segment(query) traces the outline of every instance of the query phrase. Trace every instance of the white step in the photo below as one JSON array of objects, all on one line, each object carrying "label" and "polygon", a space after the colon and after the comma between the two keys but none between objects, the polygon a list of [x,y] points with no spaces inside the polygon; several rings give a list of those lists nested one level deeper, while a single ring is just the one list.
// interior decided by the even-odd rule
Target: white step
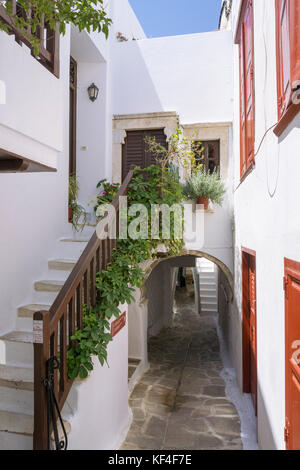
[{"label": "white step", "polygon": [[43,280],[35,282],[34,287],[36,291],[43,292],[52,292],[56,293],[60,292],[60,291],[64,284],[64,282],[60,280]]},{"label": "white step", "polygon": [[16,433],[12,433],[4,431],[0,431],[0,450],[8,450],[12,451],[17,450],[33,450],[33,436],[31,435],[20,434]]},{"label": "white step", "polygon": [[0,386],[0,409],[3,411],[7,411],[20,413],[31,414],[34,408],[34,392],[29,390],[16,389],[8,387],[4,387]]},{"label": "white step", "polygon": [[84,237],[86,238],[64,238],[60,240],[59,247],[60,256],[64,259],[79,259],[80,256],[84,250],[87,245],[87,244],[90,239],[89,237]]},{"label": "white step", "polygon": [[216,289],[217,287],[216,283],[211,282],[203,281],[200,280],[200,289],[212,288]]},{"label": "white step", "polygon": [[33,391],[34,387],[34,372],[33,367],[19,367],[2,364],[0,367],[0,387],[7,387],[15,389],[26,390]]},{"label": "white step", "polygon": [[[0,411],[0,450],[32,450],[33,446],[33,435],[34,419],[32,414],[19,413],[1,410]],[[69,434],[71,430],[70,423],[64,421],[64,423],[67,434]],[[63,436],[62,430],[60,424],[58,423],[59,436],[60,440]],[[53,441],[53,432],[51,438]]]},{"label": "white step", "polygon": [[204,297],[208,295],[208,296],[213,295],[216,297],[217,293],[217,291],[216,287],[208,287],[206,288],[201,288],[200,292],[200,296],[204,296]]},{"label": "white step", "polygon": [[6,432],[22,434],[31,435],[33,434],[33,414],[17,413],[9,411],[4,410],[0,410],[0,431],[4,431]]},{"label": "white step", "polygon": [[17,324],[16,329],[19,330],[32,331],[33,327],[33,316],[35,312],[42,311],[48,311],[51,305],[31,304],[29,305],[22,306],[18,308],[18,313]]},{"label": "white step", "polygon": [[35,282],[34,286],[35,290],[33,297],[34,302],[39,302],[52,305],[55,299],[63,286],[65,282],[64,280],[59,280],[43,280]]},{"label": "white step", "polygon": [[48,265],[50,270],[66,271],[69,272],[73,270],[77,261],[74,259],[68,259],[70,260],[64,259],[58,259],[54,260],[49,260]]},{"label": "white step", "polygon": [[214,273],[198,273],[199,275],[199,279],[206,280],[216,281],[216,277]]},{"label": "white step", "polygon": [[28,366],[33,364],[33,333],[26,331],[19,331],[15,330],[15,331],[1,337],[0,338],[0,364],[19,365],[28,365]]},{"label": "white step", "polygon": [[203,291],[200,296],[201,300],[202,303],[215,304],[217,304],[217,298],[215,294],[213,295],[205,295],[204,296]]}]

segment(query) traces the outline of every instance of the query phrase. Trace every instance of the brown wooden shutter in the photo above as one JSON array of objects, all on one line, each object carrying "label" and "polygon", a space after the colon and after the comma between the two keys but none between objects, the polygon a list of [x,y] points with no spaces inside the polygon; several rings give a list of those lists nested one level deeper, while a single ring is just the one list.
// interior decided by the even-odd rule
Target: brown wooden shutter
[{"label": "brown wooden shutter", "polygon": [[167,148],[167,143],[163,128],[157,130],[147,130],[127,131],[127,135],[125,139],[125,143],[122,150],[122,179],[124,180],[129,170],[132,165],[137,166],[144,168],[157,163],[155,155],[147,150],[147,145],[145,141],[146,137],[155,137],[156,141]]}]

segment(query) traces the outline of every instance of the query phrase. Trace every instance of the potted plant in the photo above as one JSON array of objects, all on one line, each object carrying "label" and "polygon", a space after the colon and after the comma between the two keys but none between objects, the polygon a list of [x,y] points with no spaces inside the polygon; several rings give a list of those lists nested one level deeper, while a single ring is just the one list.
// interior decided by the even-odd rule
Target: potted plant
[{"label": "potted plant", "polygon": [[213,202],[219,205],[222,204],[224,195],[226,191],[224,183],[221,180],[218,171],[211,173],[202,167],[193,172],[192,174],[186,181],[183,189],[183,193],[186,199],[190,199],[194,200],[198,204],[203,204],[206,211],[208,209],[209,201]]},{"label": "potted plant", "polygon": [[72,223],[73,227],[76,231],[83,230],[87,220],[87,215],[85,209],[77,202],[77,198],[79,190],[79,184],[76,176],[69,176],[69,190],[68,213],[68,219],[70,223]]}]

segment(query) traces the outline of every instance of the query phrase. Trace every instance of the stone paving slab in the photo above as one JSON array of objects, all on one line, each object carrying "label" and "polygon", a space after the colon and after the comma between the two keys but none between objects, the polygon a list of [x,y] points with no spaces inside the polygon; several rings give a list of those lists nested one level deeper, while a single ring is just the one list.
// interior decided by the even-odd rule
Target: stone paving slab
[{"label": "stone paving slab", "polygon": [[129,401],[133,414],[133,422],[121,450],[242,450],[240,419],[235,407],[226,397],[224,381],[220,374],[223,368],[220,356],[220,348],[214,318],[199,316],[194,309],[193,302],[190,297],[179,295],[177,299],[177,308],[173,327],[163,331],[149,341],[149,355],[150,369],[141,379],[132,392]]}]

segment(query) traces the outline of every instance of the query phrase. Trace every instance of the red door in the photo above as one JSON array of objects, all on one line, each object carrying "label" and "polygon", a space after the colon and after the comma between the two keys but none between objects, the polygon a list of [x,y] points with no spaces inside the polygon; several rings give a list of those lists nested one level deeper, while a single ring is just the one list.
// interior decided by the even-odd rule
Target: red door
[{"label": "red door", "polygon": [[254,251],[243,249],[242,254],[242,264],[243,288],[242,292],[243,298],[243,371],[244,393],[251,393],[255,411],[257,414],[257,326],[256,303],[256,256]]},{"label": "red door", "polygon": [[288,450],[300,450],[300,264],[289,260],[285,260],[285,288],[286,324],[286,423],[285,434],[286,446]]}]

